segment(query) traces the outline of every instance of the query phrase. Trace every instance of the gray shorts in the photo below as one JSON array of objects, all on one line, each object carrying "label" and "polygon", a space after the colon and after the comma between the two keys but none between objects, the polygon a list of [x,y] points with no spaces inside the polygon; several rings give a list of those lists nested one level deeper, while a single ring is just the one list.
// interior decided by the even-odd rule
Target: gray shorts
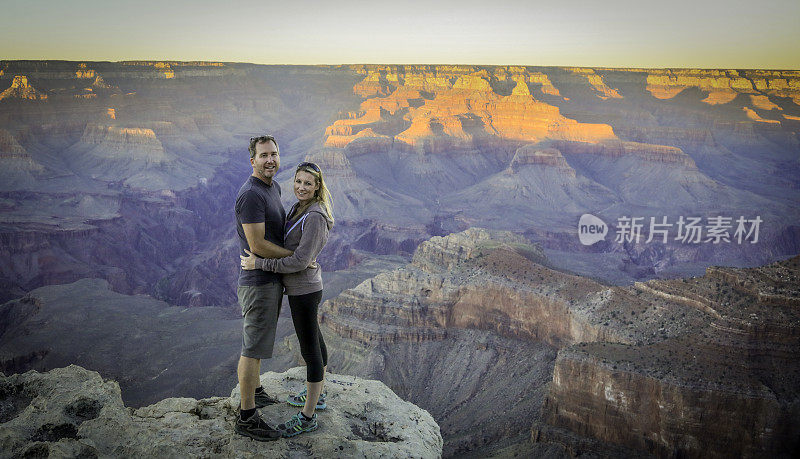
[{"label": "gray shorts", "polygon": [[282,301],[283,286],[279,283],[269,283],[264,285],[252,286],[238,286],[237,293],[239,304],[242,310],[243,322],[242,356],[258,359],[271,358],[275,339],[278,317]]}]

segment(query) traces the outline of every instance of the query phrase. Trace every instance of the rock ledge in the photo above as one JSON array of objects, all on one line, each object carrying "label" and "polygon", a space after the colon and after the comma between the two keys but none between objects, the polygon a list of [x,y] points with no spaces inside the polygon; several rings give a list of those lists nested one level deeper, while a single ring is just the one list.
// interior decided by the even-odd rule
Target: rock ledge
[{"label": "rock ledge", "polygon": [[[198,400],[190,398],[170,398],[139,409],[125,408],[117,381],[103,380],[98,373],[75,365],[42,373],[30,372],[8,376],[0,375],[0,457],[40,456],[69,457],[275,457],[441,457],[443,443],[439,427],[428,412],[400,399],[384,383],[343,375],[329,375],[326,385],[329,409],[319,412],[320,429],[315,432],[273,442],[259,442],[234,434],[232,426],[239,401],[237,386],[229,397],[215,397]],[[305,378],[305,367],[297,367],[282,373],[269,372],[260,376],[262,384],[270,395],[283,399],[301,388]],[[270,425],[286,421],[297,409],[286,404],[263,407],[259,413]]]}]

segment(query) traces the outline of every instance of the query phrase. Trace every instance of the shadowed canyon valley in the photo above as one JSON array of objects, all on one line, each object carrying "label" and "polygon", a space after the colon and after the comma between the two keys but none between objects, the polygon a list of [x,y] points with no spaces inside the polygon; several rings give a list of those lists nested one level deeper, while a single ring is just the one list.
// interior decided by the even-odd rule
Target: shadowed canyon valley
[{"label": "shadowed canyon valley", "polygon": [[[140,407],[171,397],[206,397],[228,393],[235,384],[242,325],[235,296],[239,252],[232,209],[236,191],[251,171],[246,150],[249,137],[270,132],[279,140],[282,166],[277,175],[287,209],[294,201],[291,185],[293,166],[307,159],[321,165],[333,195],[336,225],[320,258],[326,286],[320,317],[334,373],[380,380],[402,398],[428,411],[441,429],[443,455],[572,457],[578,455],[754,457],[790,456],[800,449],[800,259],[800,71],[399,65],[279,66],[202,62],[124,62],[0,61],[0,371],[7,375],[77,364],[119,382],[125,404]],[[275,357],[261,367],[279,373],[302,363],[286,306],[280,317]],[[579,222],[585,213],[606,225],[606,237],[591,245],[580,243]],[[677,221],[699,220],[702,237],[687,241]],[[641,237],[623,237],[631,218],[642,223]],[[3,406],[14,403],[14,390],[2,387]],[[663,234],[653,222],[670,223]],[[749,224],[740,235],[737,218]]]}]

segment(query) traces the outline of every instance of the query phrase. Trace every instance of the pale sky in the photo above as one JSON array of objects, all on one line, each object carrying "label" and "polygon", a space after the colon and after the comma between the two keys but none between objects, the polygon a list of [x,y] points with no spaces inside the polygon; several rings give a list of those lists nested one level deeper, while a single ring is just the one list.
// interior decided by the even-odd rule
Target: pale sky
[{"label": "pale sky", "polygon": [[547,66],[751,68],[800,69],[800,0],[673,0],[669,1],[625,0],[533,0],[355,1],[258,1],[158,0],[119,1],[73,0],[0,0],[0,59],[51,59],[104,61],[137,60],[194,60],[280,64],[335,64],[368,63],[520,65]]}]

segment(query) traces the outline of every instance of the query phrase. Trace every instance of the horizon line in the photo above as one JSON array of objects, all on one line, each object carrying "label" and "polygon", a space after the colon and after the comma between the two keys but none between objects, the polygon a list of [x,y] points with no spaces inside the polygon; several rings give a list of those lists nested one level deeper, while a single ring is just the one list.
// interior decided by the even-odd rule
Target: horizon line
[{"label": "horizon line", "polygon": [[38,62],[113,63],[119,64],[134,63],[150,63],[185,64],[200,63],[207,64],[232,64],[266,66],[328,67],[345,66],[445,66],[470,67],[527,67],[550,68],[587,68],[609,70],[634,70],[638,69],[659,70],[760,70],[783,71],[800,71],[800,67],[796,68],[754,67],[682,67],[666,66],[662,67],[652,66],[619,66],[565,65],[501,64],[439,63],[409,63],[375,62],[331,63],[259,63],[239,61],[203,60],[155,59],[96,60],[86,59],[79,60],[67,59],[0,59],[0,63],[11,62]]}]

